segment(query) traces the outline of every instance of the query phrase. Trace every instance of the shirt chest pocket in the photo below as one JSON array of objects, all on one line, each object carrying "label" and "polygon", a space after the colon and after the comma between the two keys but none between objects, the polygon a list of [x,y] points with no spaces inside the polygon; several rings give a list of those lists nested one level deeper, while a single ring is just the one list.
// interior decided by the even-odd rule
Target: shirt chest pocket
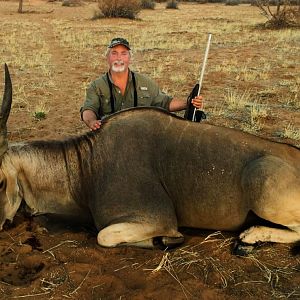
[{"label": "shirt chest pocket", "polygon": [[151,104],[151,96],[148,90],[149,89],[143,89],[141,87],[138,91],[138,106],[150,106]]},{"label": "shirt chest pocket", "polygon": [[102,115],[112,114],[111,113],[111,107],[110,98],[104,95],[101,95],[101,105],[100,109],[102,110]]}]

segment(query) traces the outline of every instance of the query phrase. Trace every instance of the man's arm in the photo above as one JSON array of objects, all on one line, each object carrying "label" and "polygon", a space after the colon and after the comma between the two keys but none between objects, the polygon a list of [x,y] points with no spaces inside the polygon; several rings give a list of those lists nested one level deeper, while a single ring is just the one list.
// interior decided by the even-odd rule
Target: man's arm
[{"label": "man's arm", "polygon": [[87,126],[92,130],[96,130],[100,128],[101,124],[101,121],[96,119],[98,118],[97,117],[94,111],[90,110],[84,110],[82,113],[82,119]]},{"label": "man's arm", "polygon": [[[181,100],[179,99],[173,98],[170,103],[169,106],[169,110],[170,112],[179,111],[187,108],[187,103],[185,100]],[[202,96],[198,96],[193,99],[192,98],[192,103],[197,109],[201,109],[203,106],[203,100]]]}]

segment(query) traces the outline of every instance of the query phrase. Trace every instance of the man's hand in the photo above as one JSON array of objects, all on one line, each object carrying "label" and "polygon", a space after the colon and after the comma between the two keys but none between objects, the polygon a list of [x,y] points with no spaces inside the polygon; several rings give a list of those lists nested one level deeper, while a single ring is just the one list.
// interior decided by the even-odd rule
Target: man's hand
[{"label": "man's hand", "polygon": [[101,125],[101,121],[96,119],[98,118],[97,117],[95,113],[91,110],[84,110],[82,114],[82,119],[86,125],[90,128],[91,131],[99,129]]},{"label": "man's hand", "polygon": [[101,121],[99,120],[92,120],[94,121],[90,121],[88,125],[88,126],[92,132],[93,131],[99,129],[101,125]]},{"label": "man's hand", "polygon": [[202,96],[200,95],[192,99],[191,103],[194,104],[192,105],[198,109],[202,109],[203,107],[204,101]]}]

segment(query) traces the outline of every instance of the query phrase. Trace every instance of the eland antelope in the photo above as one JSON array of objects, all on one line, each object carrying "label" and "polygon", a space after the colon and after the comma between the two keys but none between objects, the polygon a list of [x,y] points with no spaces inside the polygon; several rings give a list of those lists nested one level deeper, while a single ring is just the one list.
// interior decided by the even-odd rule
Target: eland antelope
[{"label": "eland antelope", "polygon": [[290,145],[274,142],[236,130],[207,124],[189,122],[159,109],[143,107],[125,110],[108,117],[98,131],[61,141],[35,141],[12,144],[8,145],[6,124],[9,116],[12,99],[12,85],[8,69],[5,64],[5,88],[0,115],[0,155],[1,159],[0,176],[0,224],[1,230],[5,221],[13,219],[23,200],[34,214],[49,213],[65,215],[84,220],[92,219],[99,232],[97,238],[99,244],[106,247],[112,247],[120,245],[132,245],[151,248],[158,244],[168,246],[179,244],[183,241],[183,235],[177,230],[180,226],[207,229],[232,231],[239,230],[243,227],[250,213],[275,224],[272,226],[253,226],[240,234],[240,238],[243,242],[252,244],[261,241],[291,243],[300,240],[300,150]]}]

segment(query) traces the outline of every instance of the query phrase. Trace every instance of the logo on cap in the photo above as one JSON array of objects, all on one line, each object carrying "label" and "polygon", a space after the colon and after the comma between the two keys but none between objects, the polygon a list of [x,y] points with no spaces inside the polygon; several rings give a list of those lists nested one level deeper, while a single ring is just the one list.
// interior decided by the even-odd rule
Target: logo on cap
[{"label": "logo on cap", "polygon": [[115,38],[113,39],[112,39],[108,47],[108,48],[112,48],[118,45],[122,45],[129,49],[129,50],[131,49],[129,43],[126,39],[122,38]]}]

